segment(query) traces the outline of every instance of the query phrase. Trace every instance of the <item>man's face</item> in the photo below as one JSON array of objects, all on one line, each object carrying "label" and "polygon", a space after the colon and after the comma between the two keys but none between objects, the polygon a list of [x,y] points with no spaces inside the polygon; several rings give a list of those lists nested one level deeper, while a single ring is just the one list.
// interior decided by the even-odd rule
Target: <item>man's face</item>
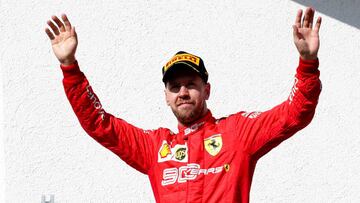
[{"label": "man's face", "polygon": [[210,85],[208,82],[207,84],[200,78],[198,74],[191,70],[177,68],[181,70],[175,70],[168,78],[165,89],[166,102],[171,108],[174,114],[177,118],[181,125],[185,125],[190,124],[205,115],[207,111],[206,101],[209,97],[210,93]]}]

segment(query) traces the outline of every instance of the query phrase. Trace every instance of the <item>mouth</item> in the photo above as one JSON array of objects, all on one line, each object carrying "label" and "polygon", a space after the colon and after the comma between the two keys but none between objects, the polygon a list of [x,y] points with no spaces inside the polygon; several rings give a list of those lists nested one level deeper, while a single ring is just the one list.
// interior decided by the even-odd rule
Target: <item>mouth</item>
[{"label": "mouth", "polygon": [[193,105],[193,103],[191,102],[182,102],[177,105],[179,107],[188,107]]}]

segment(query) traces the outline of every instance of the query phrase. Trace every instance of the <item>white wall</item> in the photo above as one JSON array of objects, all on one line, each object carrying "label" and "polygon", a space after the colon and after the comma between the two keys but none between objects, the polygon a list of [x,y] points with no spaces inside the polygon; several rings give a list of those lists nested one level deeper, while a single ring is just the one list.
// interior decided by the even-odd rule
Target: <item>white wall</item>
[{"label": "white wall", "polygon": [[0,92],[0,112],[1,110],[0,119],[0,202],[6,201],[5,200],[5,166],[4,147],[3,140],[4,140],[3,123],[4,108],[3,107],[3,74],[2,69],[3,71],[3,66],[2,61],[3,63],[3,59],[1,56],[0,61],[0,85],[1,83]]},{"label": "white wall", "polygon": [[[80,39],[77,57],[82,68],[107,111],[143,128],[156,128],[163,125],[176,131],[176,122],[171,112],[165,104],[161,79],[161,67],[177,50],[184,50],[201,56],[210,74],[212,93],[209,106],[216,118],[242,110],[266,110],[286,99],[290,91],[299,56],[293,44],[291,28],[297,9],[304,6],[292,1],[273,0],[263,1],[193,1],[114,1],[1,1],[1,60],[3,79],[4,111],[4,138],[6,179],[5,186],[6,202],[40,202],[41,194],[55,194],[55,202],[153,202],[154,198],[147,177],[132,169],[114,155],[87,136],[80,126],[65,96],[61,82],[62,75],[44,30],[46,22],[52,14],[60,15],[64,11],[76,27]],[[360,33],[357,27],[320,13],[323,18],[321,31],[320,66],[323,89],[315,117],[309,126],[279,146],[259,161],[252,185],[251,202],[346,202],[360,200],[360,177],[359,173],[360,153],[360,124],[359,93],[357,89],[360,85]],[[355,1],[341,1],[350,8]]]}]

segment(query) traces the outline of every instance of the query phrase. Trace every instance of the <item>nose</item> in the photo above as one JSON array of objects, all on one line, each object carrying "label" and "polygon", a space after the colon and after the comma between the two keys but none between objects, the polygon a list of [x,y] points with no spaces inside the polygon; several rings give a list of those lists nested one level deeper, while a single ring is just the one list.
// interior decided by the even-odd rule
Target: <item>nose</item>
[{"label": "nose", "polygon": [[183,97],[182,98],[190,96],[189,95],[188,87],[187,89],[186,86],[181,86],[180,90],[179,91],[179,97]]}]

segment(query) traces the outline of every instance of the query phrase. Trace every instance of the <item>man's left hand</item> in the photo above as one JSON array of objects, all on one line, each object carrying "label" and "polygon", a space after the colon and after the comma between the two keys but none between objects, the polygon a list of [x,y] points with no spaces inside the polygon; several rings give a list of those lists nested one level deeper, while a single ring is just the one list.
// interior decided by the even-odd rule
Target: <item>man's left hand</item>
[{"label": "man's left hand", "polygon": [[315,10],[312,8],[307,8],[304,15],[302,22],[301,22],[303,10],[302,12],[301,8],[297,13],[296,19],[295,21],[295,25],[293,25],[293,30],[294,42],[299,52],[301,58],[305,60],[312,60],[317,59],[317,55],[319,48],[320,41],[319,40],[319,31],[321,23],[321,17],[318,17],[315,25],[313,29],[313,22]]}]

